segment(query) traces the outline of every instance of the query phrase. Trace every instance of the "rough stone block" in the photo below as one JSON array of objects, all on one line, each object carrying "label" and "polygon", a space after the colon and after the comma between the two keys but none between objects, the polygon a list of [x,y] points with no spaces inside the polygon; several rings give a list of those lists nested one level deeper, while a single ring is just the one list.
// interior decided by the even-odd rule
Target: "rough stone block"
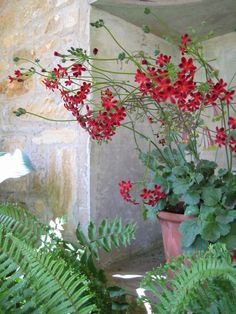
[{"label": "rough stone block", "polygon": [[47,144],[45,145],[52,144],[67,144],[72,143],[76,140],[77,134],[75,130],[71,129],[63,128],[59,128],[61,129],[55,129],[42,131],[39,135],[32,138],[32,143],[35,144],[40,145]]}]

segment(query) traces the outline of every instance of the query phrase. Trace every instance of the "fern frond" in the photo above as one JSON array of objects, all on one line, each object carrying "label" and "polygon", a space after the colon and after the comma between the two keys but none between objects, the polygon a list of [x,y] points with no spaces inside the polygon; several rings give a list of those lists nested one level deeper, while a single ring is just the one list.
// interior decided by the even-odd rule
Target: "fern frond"
[{"label": "fern frond", "polygon": [[6,230],[13,233],[17,237],[25,241],[29,244],[34,245],[38,244],[41,236],[47,234],[48,230],[46,226],[40,223],[33,214],[23,208],[19,207],[17,204],[5,203],[0,205],[0,224],[3,225]]},{"label": "fern frond", "polygon": [[[235,265],[231,262],[229,253],[225,248],[220,256],[216,245],[207,254],[202,254],[196,258],[187,258],[191,265],[187,265],[180,259],[171,263],[167,263],[164,267],[160,267],[147,274],[142,282],[142,287],[151,292],[156,301],[153,305],[154,313],[158,313],[163,314],[167,313],[174,314],[191,312],[195,313],[218,313],[233,313],[229,310],[236,306],[236,270]],[[175,266],[174,277],[170,278],[168,273],[169,269],[173,269],[173,265]],[[216,308],[215,312],[211,312],[210,308]],[[224,306],[224,312],[220,311]],[[231,301],[228,302],[229,295]],[[227,303],[229,307],[225,307]]]},{"label": "fern frond", "polygon": [[[87,278],[81,274],[76,274],[70,269],[68,269],[64,261],[59,259],[55,259],[52,254],[48,253],[38,252],[16,237],[12,234],[7,232],[0,224],[0,256],[1,260],[0,269],[0,280],[8,279],[0,287],[0,303],[2,307],[6,312],[17,313],[33,313],[37,308],[37,313],[46,313],[56,314],[65,313],[89,313],[97,308],[92,301],[93,295],[90,293]],[[28,297],[23,293],[27,287]],[[19,281],[22,276],[24,276],[23,284]],[[6,269],[4,266],[8,265]]]},{"label": "fern frond", "polygon": [[85,253],[88,257],[90,254],[98,258],[98,249],[101,248],[107,252],[111,252],[112,246],[118,247],[121,245],[127,246],[131,241],[131,240],[135,238],[134,233],[135,235],[135,224],[130,224],[122,225],[121,219],[116,219],[110,223],[107,219],[103,219],[97,231],[96,225],[91,221],[88,228],[88,233],[89,234],[85,235],[79,224],[76,231],[77,238],[80,245],[85,251],[84,255]]}]

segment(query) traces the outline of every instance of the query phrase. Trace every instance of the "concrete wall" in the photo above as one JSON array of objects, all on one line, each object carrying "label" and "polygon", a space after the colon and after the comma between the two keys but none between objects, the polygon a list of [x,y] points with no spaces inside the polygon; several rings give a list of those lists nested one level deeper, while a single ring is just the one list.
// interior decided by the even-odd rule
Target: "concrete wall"
[{"label": "concrete wall", "polygon": [[[117,133],[108,144],[97,145],[95,142],[91,142],[91,218],[98,222],[104,217],[122,217],[124,222],[128,222],[132,221],[137,223],[136,239],[127,251],[113,252],[112,258],[121,258],[123,254],[134,254],[135,252],[144,251],[151,247],[156,246],[158,250],[162,251],[160,228],[157,219],[144,221],[142,214],[142,209],[138,206],[131,205],[123,200],[120,195],[118,185],[121,180],[125,180],[138,181],[142,180],[144,173],[144,168],[139,159],[132,133],[122,127],[117,129]],[[110,14],[100,10],[93,8],[91,12],[91,21],[95,21],[101,18],[119,41],[128,51],[136,52],[142,50],[152,55],[155,49],[159,49],[167,54],[178,56],[178,52],[176,48],[170,45],[165,41],[151,34],[146,34],[138,27]],[[91,28],[91,50],[95,47],[99,48],[98,56],[102,58],[111,58],[119,54],[121,50],[104,29]],[[99,67],[107,67],[114,71],[132,72],[136,73],[136,67],[130,64],[112,62],[109,65],[100,61],[94,64]],[[125,75],[121,77],[113,75],[113,77],[126,79],[130,79],[131,84],[134,83],[134,75],[128,77]],[[147,134],[148,130],[148,126],[145,120],[144,124],[137,127],[142,130]],[[148,148],[147,142],[139,139],[139,144],[144,147]],[[105,256],[107,261],[112,256]]]},{"label": "concrete wall", "polygon": [[19,107],[23,107],[30,111],[52,118],[71,118],[71,114],[67,113],[58,97],[46,90],[38,78],[29,80],[21,84],[9,84],[7,78],[16,68],[25,66],[21,63],[16,65],[13,62],[13,55],[31,59],[36,57],[42,60],[45,67],[52,68],[57,62],[53,56],[54,51],[63,51],[72,46],[81,46],[85,49],[89,50],[89,25],[90,7],[85,0],[32,0],[10,1],[0,1],[0,37],[1,43],[0,52],[1,56],[0,67],[0,103],[1,109],[0,126],[1,146],[0,151],[13,151],[17,147],[25,150],[30,157],[35,167],[35,172],[25,177],[16,180],[10,179],[1,184],[0,189],[1,200],[24,202],[30,209],[45,220],[67,214],[69,221],[67,235],[71,237],[79,219],[84,226],[88,222],[90,213],[89,196],[89,139],[86,133],[74,123],[58,123],[48,122],[28,115],[17,118],[12,112]]},{"label": "concrete wall", "polygon": [[[204,49],[207,60],[214,60],[210,63],[215,69],[219,71],[219,77],[224,79],[228,84],[231,82],[230,87],[236,89],[236,76],[234,76],[236,72],[236,33],[235,32],[224,35],[216,37],[211,39],[204,42]],[[225,152],[224,148],[219,148],[217,156],[217,162],[221,168],[227,168],[226,163]],[[215,156],[215,151],[202,151],[201,158],[206,158],[214,160]],[[214,114],[213,110],[209,110],[209,114],[210,120]],[[234,156],[233,161],[233,168],[236,169],[236,159]],[[219,125],[219,123],[213,123],[209,122],[211,126],[215,128],[216,125]],[[236,114],[232,112],[232,117]]]}]

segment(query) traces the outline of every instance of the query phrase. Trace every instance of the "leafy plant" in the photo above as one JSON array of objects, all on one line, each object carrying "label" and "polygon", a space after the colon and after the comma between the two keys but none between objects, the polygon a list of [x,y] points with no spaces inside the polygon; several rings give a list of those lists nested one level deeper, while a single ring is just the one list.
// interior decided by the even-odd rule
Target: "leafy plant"
[{"label": "leafy plant", "polygon": [[[121,126],[132,132],[137,150],[145,164],[150,170],[150,176],[146,172],[143,179],[136,182],[122,180],[119,185],[120,193],[124,200],[135,205],[142,205],[145,218],[153,217],[161,210],[180,212],[194,218],[181,224],[182,246],[184,250],[193,251],[197,248],[206,248],[210,242],[224,241],[228,248],[235,248],[233,241],[236,235],[231,233],[236,219],[236,176],[233,170],[233,163],[236,151],[236,123],[234,95],[235,91],[231,85],[235,76],[228,85],[219,75],[219,71],[212,66],[205,56],[202,41],[209,38],[208,36],[201,38],[192,31],[192,36],[185,34],[179,38],[173,38],[179,49],[179,61],[175,62],[176,59],[157,50],[151,55],[142,51],[131,52],[118,41],[102,19],[90,24],[97,29],[103,28],[121,51],[115,58],[99,56],[99,48],[94,48],[91,55],[81,48],[69,48],[66,53],[54,52],[54,56],[62,62],[55,67],[47,70],[38,59],[31,61],[27,68],[19,68],[9,78],[10,82],[22,82],[34,75],[40,75],[46,88],[60,95],[63,106],[73,115],[74,119],[95,141],[102,142],[111,140]],[[210,160],[204,160],[201,155],[204,149],[215,150],[215,161],[221,155],[226,169],[220,169],[217,174],[217,163]],[[39,115],[20,108],[14,112],[19,117],[24,114]],[[96,255],[96,245],[92,243],[85,253]],[[103,248],[109,249],[111,238],[103,240]],[[130,195],[135,183],[138,187],[138,196]],[[133,64],[134,71],[124,70],[126,63]],[[115,69],[118,63],[122,64],[120,70],[111,69],[113,61]],[[145,24],[144,30],[147,34],[151,30]],[[144,14],[151,14],[151,10],[146,8]],[[145,140],[148,145],[143,145],[139,140]],[[43,116],[43,119],[57,121]]]},{"label": "leafy plant", "polygon": [[236,263],[231,261],[231,257],[229,252],[224,245],[218,243],[214,245],[210,245],[208,251],[199,253],[194,257],[179,257],[166,264],[147,273],[141,284],[142,288],[144,288],[151,297],[142,299],[142,302],[147,302],[151,304],[154,313],[167,314],[182,314],[186,313],[207,314],[217,314],[234,313],[236,304]]},{"label": "leafy plant", "polygon": [[[228,249],[235,249],[234,234],[234,223],[236,219],[236,212],[235,208],[236,204],[236,175],[224,169],[217,169],[217,163],[207,160],[200,160],[197,162],[187,162],[183,155],[187,145],[182,145],[175,149],[164,148],[161,155],[156,149],[146,154],[141,153],[141,159],[150,172],[150,178],[149,189],[153,188],[156,184],[161,185],[167,196],[159,201],[155,207],[144,204],[144,210],[145,216],[150,217],[154,216],[159,210],[164,210],[176,212],[180,201],[182,202],[178,211],[188,216],[192,216],[193,220],[188,220],[181,223],[180,230],[182,237],[182,250],[194,252],[196,248],[207,248],[210,243],[214,243],[221,240],[227,244]],[[169,165],[164,164],[163,155],[168,161]]]},{"label": "leafy plant", "polygon": [[[83,258],[85,250],[80,244],[80,248],[53,235],[49,227],[43,224],[39,223],[35,217],[27,211],[13,204],[0,204],[0,310],[4,313],[71,313],[112,313],[112,296],[120,296],[126,294],[121,290],[113,288],[109,291],[106,286],[106,280],[102,271],[98,271],[92,258]],[[134,236],[134,226],[131,225],[123,227],[119,220],[115,220],[114,223],[103,223],[99,228],[104,236],[109,235],[117,239],[116,244],[120,241],[127,244]],[[116,310],[125,308],[125,304],[114,303]],[[79,226],[76,231],[85,241],[85,236]],[[115,236],[114,232],[119,230],[123,232],[124,237]],[[114,225],[116,228],[112,232],[107,230]],[[95,228],[94,224],[90,223],[90,230],[92,225]],[[104,276],[98,277],[99,272]],[[86,240],[87,245],[90,242]]]}]

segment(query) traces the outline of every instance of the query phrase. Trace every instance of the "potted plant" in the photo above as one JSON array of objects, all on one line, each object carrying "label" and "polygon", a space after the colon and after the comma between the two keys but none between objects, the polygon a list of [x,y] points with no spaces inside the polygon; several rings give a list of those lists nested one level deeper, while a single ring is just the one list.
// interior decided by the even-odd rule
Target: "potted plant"
[{"label": "potted plant", "polygon": [[[235,249],[236,193],[236,175],[233,170],[233,157],[236,151],[236,126],[235,105],[233,98],[235,91],[220,77],[218,71],[205,59],[201,42],[196,36],[191,38],[188,34],[183,35],[176,43],[180,49],[178,62],[174,62],[171,57],[156,50],[153,55],[148,55],[142,51],[131,53],[120,44],[102,20],[90,24],[96,28],[104,28],[122,51],[117,57],[109,61],[132,63],[136,69],[135,74],[121,79],[108,69],[101,69],[93,65],[93,60],[99,60],[99,48],[94,48],[91,55],[80,48],[70,48],[67,53],[54,52],[54,56],[62,61],[55,68],[46,70],[36,58],[28,69],[18,69],[13,76],[9,76],[9,80],[21,82],[36,74],[42,76],[45,87],[60,95],[65,108],[72,113],[76,122],[90,134],[91,138],[99,142],[108,142],[116,133],[116,129],[121,126],[132,131],[140,158],[143,162],[146,170],[144,178],[135,184],[129,180],[122,180],[119,185],[121,196],[128,202],[142,206],[146,218],[158,216],[163,228],[166,258],[180,254],[182,250],[191,251],[201,248],[207,248],[209,243],[224,241],[229,249]],[[215,151],[215,161],[201,157],[204,147]],[[138,121],[146,122],[152,132],[145,133],[139,128]],[[145,152],[139,147],[139,139],[144,139],[148,144]],[[226,166],[219,168],[217,160],[219,153]],[[28,113],[24,108],[20,108],[15,112],[17,116]],[[138,197],[130,194],[134,187],[139,190]],[[175,221],[173,225],[165,220]],[[89,74],[94,70],[93,79]],[[180,237],[183,243],[180,248]],[[95,98],[87,96],[93,94]],[[173,244],[178,246],[173,248]]]}]

